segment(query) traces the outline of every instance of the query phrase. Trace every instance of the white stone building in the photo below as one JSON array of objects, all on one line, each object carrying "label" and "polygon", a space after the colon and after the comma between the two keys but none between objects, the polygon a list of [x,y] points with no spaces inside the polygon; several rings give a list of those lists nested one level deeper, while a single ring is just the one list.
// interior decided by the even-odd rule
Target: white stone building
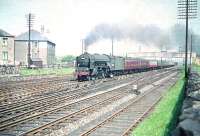
[{"label": "white stone building", "polygon": [[14,65],[14,55],[15,57],[14,50],[15,46],[14,45],[14,36],[1,29],[0,30],[0,65]]},{"label": "white stone building", "polygon": [[[31,30],[31,45],[30,52],[32,61],[37,60],[41,60],[44,67],[45,66],[50,66],[54,64],[55,64],[55,48],[56,44],[51,41],[41,33],[35,30]],[[23,65],[27,65],[28,47],[28,32],[25,32],[15,38],[15,59],[16,63]]]}]

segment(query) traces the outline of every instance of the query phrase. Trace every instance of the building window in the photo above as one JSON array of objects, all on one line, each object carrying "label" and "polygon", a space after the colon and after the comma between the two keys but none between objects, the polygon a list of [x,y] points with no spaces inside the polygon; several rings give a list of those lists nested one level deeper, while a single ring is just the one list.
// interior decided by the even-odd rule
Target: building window
[{"label": "building window", "polygon": [[1,58],[5,61],[9,60],[8,59],[8,52],[7,51],[3,51],[2,54],[3,54],[3,58]]},{"label": "building window", "polygon": [[37,48],[38,44],[37,42],[34,42],[35,48]]},{"label": "building window", "polygon": [[3,45],[5,48],[8,44],[8,38],[3,38]]}]

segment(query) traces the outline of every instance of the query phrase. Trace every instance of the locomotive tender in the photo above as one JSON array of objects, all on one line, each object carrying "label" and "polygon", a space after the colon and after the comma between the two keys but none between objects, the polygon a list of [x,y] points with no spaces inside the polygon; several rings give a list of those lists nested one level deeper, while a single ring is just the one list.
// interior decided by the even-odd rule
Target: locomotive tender
[{"label": "locomotive tender", "polygon": [[103,54],[103,55],[98,54],[94,54],[84,53],[77,57],[76,58],[76,70],[75,75],[76,73],[76,77],[79,81],[82,80],[89,80],[92,78],[98,78],[111,77],[114,75],[126,74],[135,72],[139,72],[144,71],[156,69],[168,67],[172,66],[172,64],[162,64],[157,61],[147,60],[143,59],[127,58],[116,56],[111,56]]}]

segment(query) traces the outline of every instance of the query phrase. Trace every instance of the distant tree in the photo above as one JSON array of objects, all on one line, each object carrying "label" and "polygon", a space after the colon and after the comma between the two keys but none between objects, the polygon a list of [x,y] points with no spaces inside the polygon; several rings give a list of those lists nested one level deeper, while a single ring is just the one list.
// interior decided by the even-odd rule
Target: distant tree
[{"label": "distant tree", "polygon": [[61,58],[61,62],[73,62],[75,60],[75,56],[71,55],[67,55],[65,56],[64,56]]}]

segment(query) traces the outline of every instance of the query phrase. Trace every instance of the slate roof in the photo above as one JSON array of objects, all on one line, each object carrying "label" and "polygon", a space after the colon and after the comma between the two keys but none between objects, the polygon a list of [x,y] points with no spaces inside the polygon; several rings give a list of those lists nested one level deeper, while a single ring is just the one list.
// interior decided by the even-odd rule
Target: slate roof
[{"label": "slate roof", "polygon": [[1,29],[0,30],[0,37],[14,37],[14,36],[5,31]]},{"label": "slate roof", "polygon": [[[52,42],[50,40],[41,33],[35,30],[31,30],[31,40],[38,41],[45,41]],[[19,35],[14,39],[17,41],[24,41],[28,40],[29,33],[27,32],[29,31],[26,32]]]}]

